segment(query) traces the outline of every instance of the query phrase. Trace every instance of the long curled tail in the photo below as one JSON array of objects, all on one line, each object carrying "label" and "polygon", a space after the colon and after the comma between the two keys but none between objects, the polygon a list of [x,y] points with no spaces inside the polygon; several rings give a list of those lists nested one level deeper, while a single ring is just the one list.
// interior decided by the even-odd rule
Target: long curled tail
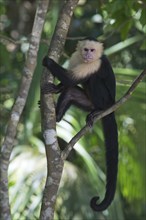
[{"label": "long curled tail", "polygon": [[106,152],[106,156],[107,176],[106,191],[105,196],[102,202],[99,205],[97,202],[99,198],[100,197],[93,197],[91,200],[90,204],[91,208],[95,211],[103,211],[108,208],[108,207],[111,203],[113,199],[115,194],[117,177],[118,167],[118,137],[117,126],[115,118],[114,113],[110,113],[112,114],[108,115],[102,119],[104,135],[105,139]]}]

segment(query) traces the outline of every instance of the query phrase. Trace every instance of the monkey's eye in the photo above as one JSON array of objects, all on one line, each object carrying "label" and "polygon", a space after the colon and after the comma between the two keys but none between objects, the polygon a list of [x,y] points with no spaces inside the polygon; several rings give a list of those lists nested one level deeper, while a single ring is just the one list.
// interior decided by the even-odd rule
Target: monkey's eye
[{"label": "monkey's eye", "polygon": [[91,52],[95,51],[95,49],[91,49]]},{"label": "monkey's eye", "polygon": [[84,48],[84,52],[85,50],[87,53],[88,49],[89,48]]}]

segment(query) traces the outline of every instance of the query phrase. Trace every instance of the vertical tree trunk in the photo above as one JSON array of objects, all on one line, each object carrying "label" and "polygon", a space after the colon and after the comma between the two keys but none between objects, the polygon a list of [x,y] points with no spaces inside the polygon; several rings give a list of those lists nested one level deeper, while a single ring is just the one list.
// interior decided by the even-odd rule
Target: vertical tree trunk
[{"label": "vertical tree trunk", "polygon": [[[47,94],[45,95],[41,94],[41,109],[42,129],[43,135],[45,142],[46,153],[47,159],[47,175],[45,187],[43,197],[41,210],[40,217],[41,220],[52,220],[54,215],[54,208],[57,196],[57,193],[62,173],[64,162],[61,157],[61,152],[57,142],[56,125],[55,109],[54,102],[52,94]],[[52,40],[51,45],[48,52],[48,56],[52,58],[57,61],[60,56],[64,46],[65,41],[69,27],[73,11],[79,0],[68,0],[65,1],[59,16],[58,20]],[[41,81],[41,86],[47,82],[53,82],[53,78],[51,74],[48,74],[48,70],[44,68]]]},{"label": "vertical tree trunk", "polygon": [[48,8],[49,0],[41,0],[38,2],[38,6],[36,11],[34,23],[31,35],[30,44],[30,45],[26,62],[23,71],[23,75],[21,83],[19,92],[12,110],[11,112],[10,119],[8,124],[6,133],[4,141],[2,145],[0,156],[0,211],[0,219],[3,220],[10,220],[11,218],[11,214],[9,202],[8,187],[8,172],[9,162],[14,142],[15,137],[17,132],[17,127],[24,108],[29,90],[36,65],[37,57],[38,50],[44,23],[46,14]]}]

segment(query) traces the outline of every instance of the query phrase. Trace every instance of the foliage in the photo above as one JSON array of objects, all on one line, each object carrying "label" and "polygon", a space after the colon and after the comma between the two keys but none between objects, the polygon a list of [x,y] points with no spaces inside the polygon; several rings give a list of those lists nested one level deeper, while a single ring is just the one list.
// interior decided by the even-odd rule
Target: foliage
[{"label": "foliage", "polygon": [[[100,214],[93,214],[89,208],[89,203],[90,199],[95,193],[100,192],[101,198],[104,193],[105,167],[102,129],[99,123],[94,127],[93,132],[85,136],[75,148],[70,160],[65,167],[56,207],[56,215],[55,219],[65,219],[121,219],[133,219],[142,220],[145,215],[145,147],[146,141],[145,137],[146,125],[146,85],[143,81],[133,95],[130,101],[120,108],[116,113],[119,130],[119,142],[120,146],[118,186],[116,197],[114,202],[107,212]],[[73,52],[76,41],[69,38],[89,35],[98,37],[104,44],[108,55],[114,68],[117,81],[117,99],[121,97],[126,91],[135,77],[141,70],[145,68],[145,55],[146,43],[144,35],[146,32],[145,20],[146,16],[145,9],[146,5],[144,0],[108,0],[104,1],[82,0],[79,4],[75,11],[65,48],[61,61],[63,64],[68,60],[68,56]],[[41,61],[46,51],[55,26],[61,4],[59,0],[53,1],[46,20],[38,57],[38,62],[30,92],[21,122],[19,125],[17,138],[14,149],[9,170],[9,184],[13,219],[33,219],[37,219],[39,211],[42,192],[46,170],[46,164],[44,152],[44,147],[41,134],[40,115],[39,109],[37,103],[39,99],[39,84],[41,69],[42,71]],[[1,139],[3,139],[10,111],[18,91],[22,74],[22,70],[29,44],[29,34],[31,30],[36,6],[36,1],[2,1],[0,9],[1,19],[1,30],[2,28],[0,51],[1,68],[0,73],[1,101],[0,105],[1,111]],[[66,114],[64,120],[57,127],[59,136],[67,141],[84,125],[86,114],[73,107]]]}]

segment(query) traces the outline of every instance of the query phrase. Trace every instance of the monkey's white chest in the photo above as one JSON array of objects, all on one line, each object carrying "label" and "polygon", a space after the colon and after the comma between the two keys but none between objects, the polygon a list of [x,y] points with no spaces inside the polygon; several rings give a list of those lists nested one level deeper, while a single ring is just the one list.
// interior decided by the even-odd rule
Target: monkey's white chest
[{"label": "monkey's white chest", "polygon": [[72,72],[74,77],[78,79],[80,78],[84,78],[91,74],[93,74],[98,71],[101,65],[101,60],[99,60],[101,59],[97,60],[91,63],[82,63],[77,65],[73,67],[74,66],[69,67],[69,68]]}]

